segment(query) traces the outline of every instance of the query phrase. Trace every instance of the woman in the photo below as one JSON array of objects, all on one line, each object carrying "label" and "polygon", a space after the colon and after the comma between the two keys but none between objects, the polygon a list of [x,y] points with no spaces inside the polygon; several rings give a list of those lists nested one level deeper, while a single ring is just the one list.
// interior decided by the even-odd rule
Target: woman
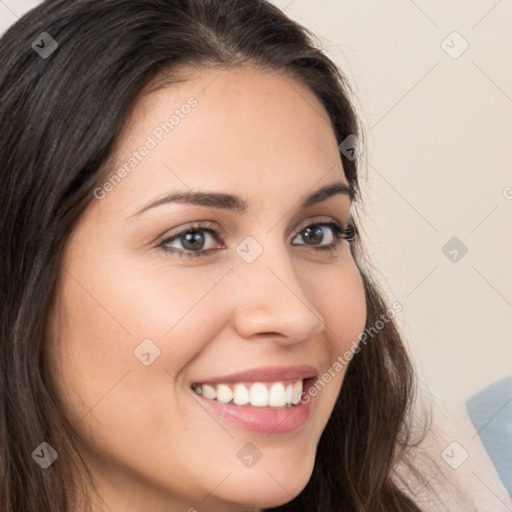
[{"label": "woman", "polygon": [[311,34],[263,0],[47,0],[14,24],[2,38],[0,71],[2,186],[1,216],[2,305],[0,508],[3,512],[108,510],[199,511],[240,511],[256,508],[279,511],[418,511],[395,472],[411,444],[408,417],[414,389],[413,370],[393,319],[401,304],[387,305],[371,277],[356,224],[355,207],[359,198],[357,157],[362,137],[343,74],[313,43]]}]

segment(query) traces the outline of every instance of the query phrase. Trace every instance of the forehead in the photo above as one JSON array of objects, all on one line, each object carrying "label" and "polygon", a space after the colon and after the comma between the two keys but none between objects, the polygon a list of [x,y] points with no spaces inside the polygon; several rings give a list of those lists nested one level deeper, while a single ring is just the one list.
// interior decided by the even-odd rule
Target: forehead
[{"label": "forehead", "polygon": [[200,69],[188,72],[180,82],[171,83],[141,96],[117,141],[114,156],[106,175],[121,174],[122,178],[107,195],[106,199],[118,201],[116,206],[132,204],[134,209],[145,201],[169,190],[207,189],[228,192],[244,192],[245,197],[270,195],[285,197],[301,185],[304,194],[312,187],[330,182],[336,178],[346,182],[336,141],[327,113],[312,91],[282,72],[264,71],[248,66],[229,69]]}]

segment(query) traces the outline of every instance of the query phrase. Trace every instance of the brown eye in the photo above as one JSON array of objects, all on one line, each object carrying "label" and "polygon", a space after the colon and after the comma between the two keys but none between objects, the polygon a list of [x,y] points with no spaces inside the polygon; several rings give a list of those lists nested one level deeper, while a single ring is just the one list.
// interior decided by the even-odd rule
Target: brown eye
[{"label": "brown eye", "polygon": [[[343,226],[337,222],[331,221],[333,222],[322,222],[314,223],[304,228],[296,234],[297,237],[301,237],[304,242],[297,245],[307,245],[311,246],[316,250],[325,250],[334,251],[338,249],[340,242],[342,238],[352,242],[353,230],[351,226]],[[330,230],[326,232],[325,228],[329,228]]]},{"label": "brown eye", "polygon": [[[331,231],[326,233],[325,228],[331,226],[327,226],[319,224],[314,224],[304,229],[301,233],[302,238],[307,245],[316,245],[325,242],[330,244],[334,240],[335,236],[331,227]],[[323,240],[327,237],[327,240]]]}]

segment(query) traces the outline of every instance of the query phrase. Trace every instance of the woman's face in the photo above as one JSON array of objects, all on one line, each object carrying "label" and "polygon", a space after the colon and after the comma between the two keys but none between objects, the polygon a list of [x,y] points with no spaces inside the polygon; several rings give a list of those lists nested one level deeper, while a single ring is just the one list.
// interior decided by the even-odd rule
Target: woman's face
[{"label": "woman's face", "polygon": [[[337,358],[345,353],[364,328],[366,313],[363,284],[346,239],[336,240],[336,230],[328,222],[346,223],[351,199],[340,187],[337,193],[314,196],[318,190],[335,183],[348,185],[328,115],[310,90],[282,74],[242,67],[223,71],[204,69],[185,80],[143,96],[118,141],[115,166],[77,225],[66,247],[60,279],[60,300],[51,321],[52,339],[48,362],[70,418],[85,444],[84,455],[97,479],[100,492],[112,510],[194,511],[241,510],[250,506],[275,506],[289,501],[305,487],[312,473],[317,444],[339,394],[346,368],[332,371]],[[331,368],[331,380],[306,404],[296,404],[303,379],[306,387]],[[171,202],[170,195],[205,193],[197,204],[186,199]],[[320,201],[302,202],[312,196]]]}]

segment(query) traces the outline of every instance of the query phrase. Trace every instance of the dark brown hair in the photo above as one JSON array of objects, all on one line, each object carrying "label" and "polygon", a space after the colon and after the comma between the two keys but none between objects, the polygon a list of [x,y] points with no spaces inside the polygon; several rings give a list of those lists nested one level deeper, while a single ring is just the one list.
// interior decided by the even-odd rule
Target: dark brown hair
[{"label": "dark brown hair", "polygon": [[[363,139],[345,77],[317,46],[313,35],[265,0],[46,0],[5,31],[0,43],[0,160],[2,181],[0,204],[1,319],[0,362],[0,511],[5,512],[70,512],[75,505],[79,486],[73,476],[80,460],[74,444],[79,442],[58,401],[43,353],[47,321],[56,292],[63,248],[77,220],[93,197],[93,190],[102,184],[114,145],[136,102],[148,84],[176,80],[181,66],[227,68],[245,63],[284,74],[308,86],[324,106],[339,144],[351,134]],[[390,318],[370,342],[365,343],[350,362],[337,403],[319,443],[313,473],[308,485],[296,498],[272,511],[317,512],[351,511],[400,512],[417,510],[395,480],[394,469],[411,442],[407,419],[415,387],[413,369],[394,320]],[[351,248],[363,278],[367,305],[367,328],[373,326],[389,309],[363,260],[362,242],[357,236]],[[58,448],[59,461],[44,471],[31,459],[31,453],[43,440]],[[360,198],[357,161],[340,153],[346,176],[356,198]],[[45,31],[59,46],[44,59],[31,45]]]}]

